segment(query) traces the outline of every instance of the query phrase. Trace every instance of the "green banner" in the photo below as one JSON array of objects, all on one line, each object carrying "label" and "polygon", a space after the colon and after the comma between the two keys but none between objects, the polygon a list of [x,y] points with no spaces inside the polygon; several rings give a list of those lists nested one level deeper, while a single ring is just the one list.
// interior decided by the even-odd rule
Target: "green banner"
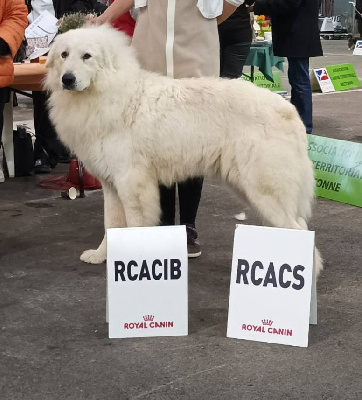
[{"label": "green banner", "polygon": [[316,196],[323,197],[340,202],[362,207],[362,144],[312,135],[308,135],[308,150],[309,156],[313,163],[315,171],[316,187]]},{"label": "green banner", "polygon": [[[274,82],[271,82],[267,80],[263,74],[263,73],[259,72],[255,72],[254,75],[254,83],[259,87],[265,88],[270,90],[273,91],[282,91],[282,87],[280,73],[277,71],[273,71],[273,78]],[[250,76],[246,76],[244,75],[243,74],[242,79],[249,81],[250,81]]]},{"label": "green banner", "polygon": [[359,80],[356,74],[353,64],[344,64],[327,66],[326,69],[336,91],[342,91],[360,87],[361,85]]}]

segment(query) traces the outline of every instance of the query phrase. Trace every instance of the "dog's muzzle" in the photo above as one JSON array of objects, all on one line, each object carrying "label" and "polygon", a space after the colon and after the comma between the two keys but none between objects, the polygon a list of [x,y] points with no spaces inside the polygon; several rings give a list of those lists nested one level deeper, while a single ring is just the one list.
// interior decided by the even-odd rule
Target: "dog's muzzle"
[{"label": "dog's muzzle", "polygon": [[65,73],[62,77],[62,79],[63,89],[68,90],[73,90],[75,89],[76,77],[71,73]]}]

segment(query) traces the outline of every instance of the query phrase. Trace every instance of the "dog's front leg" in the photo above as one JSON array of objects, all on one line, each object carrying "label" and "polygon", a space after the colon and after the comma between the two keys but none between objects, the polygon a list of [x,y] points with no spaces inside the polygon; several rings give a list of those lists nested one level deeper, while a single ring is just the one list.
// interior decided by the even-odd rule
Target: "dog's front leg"
[{"label": "dog's front leg", "polygon": [[126,218],[127,226],[130,227],[155,226],[159,224],[160,216],[160,209],[159,188],[157,180],[152,177],[146,171],[140,170],[129,172],[127,177],[118,182],[117,187],[119,197],[123,205]]},{"label": "dog's front leg", "polygon": [[126,222],[124,210],[121,202],[116,191],[111,184],[102,181],[102,185],[104,196],[104,220],[105,232],[104,237],[101,243],[97,249],[92,249],[84,251],[80,258],[82,261],[93,264],[99,264],[103,263],[106,259],[107,249],[107,245],[106,230],[109,228],[115,228],[122,227],[126,226]]}]

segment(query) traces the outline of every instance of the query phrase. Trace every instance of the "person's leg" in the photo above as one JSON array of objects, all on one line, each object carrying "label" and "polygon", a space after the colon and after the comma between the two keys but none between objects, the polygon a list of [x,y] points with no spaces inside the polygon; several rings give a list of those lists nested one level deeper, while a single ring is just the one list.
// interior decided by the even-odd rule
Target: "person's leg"
[{"label": "person's leg", "polygon": [[249,18],[245,19],[228,20],[219,26],[220,58],[220,76],[223,77],[232,79],[241,77],[244,64],[249,53],[252,40],[252,31]]},{"label": "person's leg", "polygon": [[306,133],[312,133],[313,126],[312,119],[312,93],[309,75],[309,58],[288,58],[288,77],[291,88],[291,102],[296,108],[306,128]]},{"label": "person's leg", "polygon": [[161,222],[160,220],[161,225],[166,226],[171,225],[175,225],[175,215],[176,193],[176,184],[173,184],[170,188],[163,185],[159,185],[160,195],[161,217]]},{"label": "person's leg", "polygon": [[362,38],[362,18],[359,18],[357,21],[358,26],[358,30],[361,40]]},{"label": "person's leg", "polygon": [[8,98],[8,88],[4,87],[6,88],[0,88],[0,143],[1,145],[2,138],[3,122],[4,124],[3,114],[5,103],[7,102]]},{"label": "person's leg", "polygon": [[34,118],[35,135],[36,137],[34,145],[34,158],[36,163],[40,160],[45,163],[49,163],[52,168],[59,162],[59,157],[64,151],[64,147],[58,138],[55,129],[50,120],[47,103],[48,96],[46,91],[37,91],[33,92]]},{"label": "person's leg", "polygon": [[186,225],[195,227],[195,224],[198,207],[200,202],[203,183],[203,177],[199,177],[197,178],[193,178],[178,184],[178,191],[180,210],[180,225]]},{"label": "person's leg", "polygon": [[4,120],[3,117],[4,108],[5,104],[8,100],[9,91],[8,88],[0,88],[0,183],[5,181],[5,179],[3,169],[3,165],[4,159],[3,154],[4,151],[2,145],[2,133]]},{"label": "person's leg", "polygon": [[[195,178],[178,184],[178,190],[180,210],[180,224],[187,226],[187,234],[188,256],[193,258],[201,255],[201,247],[197,240],[198,236],[195,227],[195,222],[202,189],[203,178]],[[161,218],[161,225],[166,226],[175,224],[176,183],[170,187],[162,185],[159,186],[160,194]]]},{"label": "person's leg", "polygon": [[233,79],[241,77],[244,65],[250,49],[251,41],[246,41],[235,44],[227,45],[223,47],[222,52],[221,66],[220,75],[222,77],[229,78]]},{"label": "person's leg", "polygon": [[195,226],[197,212],[201,196],[203,181],[203,177],[191,179],[178,184],[178,189],[180,213],[180,225],[186,225],[187,230],[188,257],[194,258],[201,255],[201,248],[199,243],[197,240],[198,235]]}]

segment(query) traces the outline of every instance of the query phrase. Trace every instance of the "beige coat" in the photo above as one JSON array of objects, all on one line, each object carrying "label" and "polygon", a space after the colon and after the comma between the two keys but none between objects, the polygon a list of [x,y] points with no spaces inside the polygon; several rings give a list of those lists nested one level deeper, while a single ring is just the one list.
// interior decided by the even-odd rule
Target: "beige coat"
[{"label": "beige coat", "polygon": [[136,49],[140,63],[144,69],[177,78],[188,77],[213,76],[219,76],[219,43],[216,18],[208,19],[203,17],[197,6],[197,0],[148,0],[148,4],[140,8],[132,44]]}]

